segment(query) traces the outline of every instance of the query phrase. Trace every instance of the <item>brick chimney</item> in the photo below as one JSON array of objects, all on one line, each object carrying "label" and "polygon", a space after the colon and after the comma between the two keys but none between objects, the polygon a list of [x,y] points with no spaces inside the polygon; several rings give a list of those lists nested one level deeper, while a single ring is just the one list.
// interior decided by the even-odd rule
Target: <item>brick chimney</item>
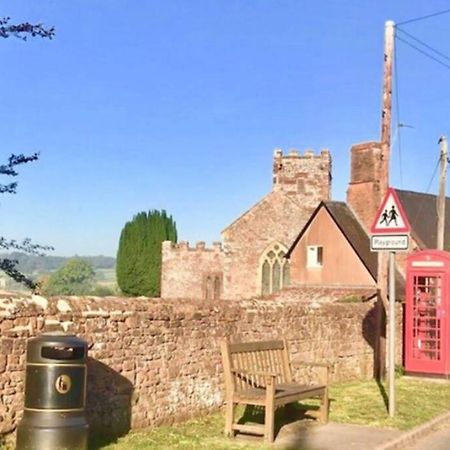
[{"label": "brick chimney", "polygon": [[351,177],[347,192],[347,202],[364,225],[369,229],[374,219],[382,199],[380,194],[381,158],[381,143],[372,141],[354,145],[351,149]]}]

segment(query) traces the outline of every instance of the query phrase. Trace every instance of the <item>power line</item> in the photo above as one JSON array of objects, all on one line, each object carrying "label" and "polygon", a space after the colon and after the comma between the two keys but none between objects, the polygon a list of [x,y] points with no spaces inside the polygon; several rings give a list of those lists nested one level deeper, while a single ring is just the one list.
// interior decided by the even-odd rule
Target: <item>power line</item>
[{"label": "power line", "polygon": [[411,19],[399,23],[396,25],[403,25],[418,21],[424,20],[441,15],[445,14],[450,13],[450,9],[449,9],[427,15]]},{"label": "power line", "polygon": [[421,49],[417,47],[417,46],[398,36],[396,36],[396,39],[399,40],[409,46],[438,63],[449,69],[450,69],[450,65],[440,60]]},{"label": "power line", "polygon": [[[439,156],[433,173],[425,193],[428,194],[429,191],[431,187],[431,185],[435,177],[437,170],[439,166],[440,160],[440,156]],[[424,205],[425,200],[423,197],[422,200],[412,223],[415,223],[416,219],[419,217]]]},{"label": "power line", "polygon": [[443,53],[429,45],[423,41],[408,33],[400,28],[397,27],[396,29],[407,36],[420,44],[425,47],[434,52],[441,57],[449,61],[450,61],[450,57],[449,57]]}]

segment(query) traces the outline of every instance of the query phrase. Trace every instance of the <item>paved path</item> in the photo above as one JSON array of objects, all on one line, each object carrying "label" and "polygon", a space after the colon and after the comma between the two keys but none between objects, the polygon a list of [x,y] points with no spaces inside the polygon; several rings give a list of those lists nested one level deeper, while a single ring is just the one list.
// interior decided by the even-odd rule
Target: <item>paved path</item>
[{"label": "paved path", "polygon": [[421,439],[413,446],[408,448],[408,450],[450,450],[450,424],[446,424],[445,426],[434,431],[429,435]]},{"label": "paved path", "polygon": [[372,450],[379,445],[386,443],[402,434],[400,431],[346,424],[339,424],[331,422],[325,425],[318,425],[306,426],[299,421],[285,426],[281,429],[275,441],[275,448],[278,450],[292,449],[301,450]]}]

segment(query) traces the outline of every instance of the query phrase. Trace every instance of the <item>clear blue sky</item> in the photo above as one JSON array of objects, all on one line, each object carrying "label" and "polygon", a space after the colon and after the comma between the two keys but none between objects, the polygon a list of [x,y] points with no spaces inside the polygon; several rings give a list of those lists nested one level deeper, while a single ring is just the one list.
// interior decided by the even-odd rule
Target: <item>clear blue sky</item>
[{"label": "clear blue sky", "polygon": [[[330,149],[333,159],[333,199],[344,200],[349,174],[349,147],[356,142],[379,139],[384,21],[391,19],[398,22],[449,8],[449,1],[385,0],[286,1],[282,0],[70,0],[4,0],[0,6],[0,16],[10,16],[13,21],[41,22],[57,27],[55,40],[31,39],[25,43],[16,39],[0,40],[0,151],[3,163],[10,153],[41,151],[41,160],[20,169],[18,195],[0,197],[0,234],[15,239],[30,237],[37,242],[54,245],[56,255],[102,254],[115,256],[120,232],[125,222],[141,210],[165,208],[176,219],[180,240],[218,240],[222,229],[270,190],[273,148]],[[438,139],[441,134],[450,134],[450,71],[399,42],[398,52],[400,120],[415,127],[402,129],[402,177],[397,146],[395,141],[391,171],[394,187],[426,192],[439,155]],[[450,14],[406,25],[404,29],[450,55]],[[436,178],[430,192],[438,190]]]}]

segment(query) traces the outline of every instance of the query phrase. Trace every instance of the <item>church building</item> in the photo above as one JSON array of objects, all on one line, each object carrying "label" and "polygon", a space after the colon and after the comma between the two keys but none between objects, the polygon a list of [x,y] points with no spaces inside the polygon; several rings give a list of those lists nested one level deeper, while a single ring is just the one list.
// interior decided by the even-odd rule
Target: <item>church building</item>
[{"label": "church building", "polygon": [[192,249],[186,241],[178,243],[164,242],[162,248],[162,265],[161,298],[169,298],[238,299],[274,293],[290,284],[290,273],[289,260],[285,258],[286,253],[320,202],[331,200],[331,157],[328,150],[322,150],[319,155],[307,150],[303,155],[292,149],[287,155],[280,150],[275,150],[273,158],[273,184],[272,191],[222,231],[222,242],[214,243],[212,248],[206,248],[204,242],[197,243]]}]

